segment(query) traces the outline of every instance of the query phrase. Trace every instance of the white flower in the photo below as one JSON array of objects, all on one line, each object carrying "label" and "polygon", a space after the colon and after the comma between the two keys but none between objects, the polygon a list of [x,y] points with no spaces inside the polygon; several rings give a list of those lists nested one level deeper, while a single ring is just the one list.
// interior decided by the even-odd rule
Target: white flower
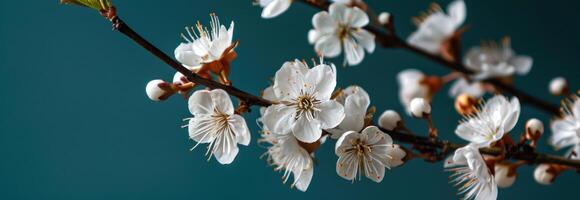
[{"label": "white flower", "polygon": [[398,73],[397,78],[399,86],[399,98],[403,106],[406,110],[409,115],[410,113],[409,107],[412,99],[417,98],[421,98],[430,99],[431,94],[430,89],[427,85],[422,82],[426,77],[421,71],[414,69],[408,69]]},{"label": "white flower", "polygon": [[488,45],[484,45],[470,49],[466,55],[464,61],[466,68],[474,72],[473,78],[477,80],[500,77],[506,77],[514,74],[523,75],[527,74],[531,69],[533,62],[532,58],[528,56],[518,55],[511,49],[509,39],[504,39],[501,45],[494,44]]},{"label": "white flower", "polygon": [[328,129],[336,127],[344,118],[344,107],[339,103],[330,99],[336,84],[336,74],[329,65],[323,64],[318,65],[309,70],[305,62],[297,61],[294,62],[286,62],[276,74],[273,87],[276,98],[280,103],[268,107],[262,117],[264,125],[271,129],[274,133],[281,134],[286,134],[291,133],[299,140],[306,143],[312,143],[320,139],[322,133],[322,129]]},{"label": "white flower", "polygon": [[469,116],[456,128],[455,133],[461,138],[470,142],[479,148],[484,147],[489,147],[491,143],[500,140],[504,135],[506,133],[513,129],[517,122],[520,112],[520,104],[518,99],[514,97],[511,101],[508,101],[506,97],[499,95],[492,97],[474,116]]},{"label": "white flower", "polygon": [[365,119],[368,108],[370,104],[370,99],[368,94],[365,90],[358,86],[350,86],[342,91],[341,95],[337,96],[335,100],[344,106],[345,117],[340,124],[336,128],[326,130],[331,133],[331,138],[337,139],[343,134],[348,131],[361,131],[364,127]]},{"label": "white flower", "polygon": [[198,22],[195,27],[186,27],[187,36],[182,33],[182,38],[188,42],[184,43],[181,43],[174,51],[176,59],[186,67],[191,68],[204,64],[208,64],[217,61],[224,60],[231,61],[235,55],[233,49],[238,43],[232,43],[234,24],[233,20],[228,30],[224,25],[221,25],[218,18],[215,14],[211,14],[211,25],[209,30]]},{"label": "white flower", "polygon": [[342,177],[348,180],[354,181],[358,173],[359,180],[363,173],[368,178],[376,182],[381,182],[384,176],[385,168],[395,167],[401,165],[406,154],[398,145],[394,144],[392,138],[388,135],[382,132],[376,126],[369,126],[360,133],[353,131],[347,132],[340,137],[336,144],[335,153],[339,157],[336,168],[338,174]]},{"label": "white flower", "polygon": [[271,145],[265,154],[269,163],[274,166],[276,171],[284,171],[283,178],[283,182],[286,183],[290,176],[290,174],[293,174],[294,178],[292,185],[301,191],[306,191],[311,181],[313,174],[314,161],[307,151],[299,145],[299,143],[294,136],[289,134],[285,135],[267,133],[262,135],[264,137],[259,141],[269,143]]},{"label": "white flower", "polygon": [[467,146],[457,149],[454,155],[446,160],[444,166],[447,171],[454,172],[450,177],[451,182],[455,182],[456,186],[461,185],[458,194],[464,194],[464,199],[485,200],[495,200],[498,194],[497,187],[494,177],[482,157],[477,147],[468,144]]},{"label": "white flower", "polygon": [[466,94],[475,98],[479,98],[485,94],[485,90],[483,89],[483,85],[482,83],[477,81],[469,82],[464,78],[458,78],[452,85],[449,90],[449,95],[452,97],[456,97],[462,94]]},{"label": "white flower", "polygon": [[247,146],[250,141],[250,132],[243,117],[234,113],[234,108],[230,98],[224,90],[217,89],[212,91],[204,90],[199,90],[193,93],[188,101],[189,109],[193,116],[189,121],[188,126],[190,138],[198,143],[192,149],[196,148],[200,143],[209,143],[208,149],[206,153],[211,159],[212,154],[220,164],[228,164],[232,162],[239,151],[237,145],[238,143]]},{"label": "white flower", "polygon": [[281,14],[287,10],[290,6],[292,2],[292,0],[256,0],[259,5],[263,8],[263,10],[261,14],[261,17],[266,19],[273,18]]},{"label": "white flower", "polygon": [[329,11],[322,11],[314,15],[312,21],[314,28],[308,34],[308,39],[310,43],[315,45],[315,50],[319,53],[326,57],[337,57],[343,48],[345,53],[345,64],[352,65],[357,65],[364,59],[364,49],[371,54],[375,48],[375,35],[362,28],[369,23],[369,19],[366,13],[357,7],[350,8],[340,3],[330,4]]},{"label": "white flower", "polygon": [[438,6],[431,10],[428,16],[423,16],[425,17],[419,25],[418,30],[411,34],[407,42],[412,45],[434,54],[439,53],[442,43],[447,39],[453,36],[454,32],[464,23],[466,16],[466,7],[463,0],[456,0],[449,4],[447,10],[448,14],[445,14]]},{"label": "white flower", "polygon": [[565,106],[565,116],[560,119],[554,120],[551,125],[552,135],[549,140],[549,143],[557,149],[573,146],[580,147],[580,100],[575,100],[572,105]]}]

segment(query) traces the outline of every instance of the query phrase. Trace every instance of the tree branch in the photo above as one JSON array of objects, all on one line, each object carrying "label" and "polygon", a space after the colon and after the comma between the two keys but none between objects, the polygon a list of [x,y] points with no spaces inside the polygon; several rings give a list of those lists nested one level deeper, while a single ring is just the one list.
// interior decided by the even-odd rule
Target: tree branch
[{"label": "tree branch", "polygon": [[[381,28],[374,25],[369,25],[364,28],[373,33],[376,37],[377,42],[386,48],[402,48],[422,56],[438,63],[452,70],[460,72],[466,75],[474,74],[469,70],[460,61],[456,62],[452,62],[445,59],[440,56],[432,54],[409,44],[394,33],[385,33]],[[495,79],[491,79],[483,81],[490,84],[501,91],[509,93],[517,97],[521,101],[530,105],[538,108],[552,115],[560,115],[560,110],[558,106],[555,106],[547,101],[542,100],[514,87],[514,86],[501,82]],[[322,10],[327,10],[330,3],[326,0],[298,0],[298,1]]]},{"label": "tree branch", "polygon": [[[229,94],[238,98],[247,103],[247,105],[268,106],[272,105],[272,102],[246,92],[231,86],[224,85],[209,79],[203,78],[184,67],[179,63],[171,58],[145,39],[132,29],[118,17],[114,16],[110,20],[113,24],[114,28],[128,37],[157,57],[174,69],[185,75],[189,81],[206,86],[212,89],[223,89]],[[452,143],[448,141],[431,138],[393,131],[389,131],[382,129],[382,131],[386,132],[395,140],[402,143],[406,143],[427,148],[442,150],[444,155],[446,155],[458,148],[465,145]],[[544,163],[548,163],[559,164],[580,169],[580,160],[573,160],[564,158],[541,153],[521,151],[521,149],[517,149],[508,153],[507,158],[526,161],[531,164]],[[493,155],[500,155],[502,151],[498,148],[483,148],[479,150],[484,154]]]},{"label": "tree branch", "polygon": [[189,81],[206,86],[212,89],[221,89],[225,91],[229,94],[238,98],[249,106],[253,105],[264,106],[268,106],[272,104],[271,102],[262,98],[248,93],[232,86],[222,84],[210,79],[206,79],[199,76],[183,66],[181,64],[174,60],[155,46],[141,36],[131,28],[117,16],[116,16],[111,19],[114,29],[122,33],[131,39],[154,55],[177,71],[183,74]]}]

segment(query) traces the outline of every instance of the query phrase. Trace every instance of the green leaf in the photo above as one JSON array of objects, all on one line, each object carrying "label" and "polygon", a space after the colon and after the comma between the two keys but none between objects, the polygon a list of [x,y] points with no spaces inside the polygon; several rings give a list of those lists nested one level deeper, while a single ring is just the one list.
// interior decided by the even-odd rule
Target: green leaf
[{"label": "green leaf", "polygon": [[60,3],[63,4],[72,4],[87,7],[97,10],[100,10],[104,8],[108,8],[113,6],[112,1],[113,0],[60,0]]}]

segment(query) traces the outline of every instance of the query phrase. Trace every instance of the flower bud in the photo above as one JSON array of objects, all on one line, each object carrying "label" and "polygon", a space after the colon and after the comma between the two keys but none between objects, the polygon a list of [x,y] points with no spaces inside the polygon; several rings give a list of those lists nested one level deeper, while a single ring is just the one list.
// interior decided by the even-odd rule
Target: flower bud
[{"label": "flower bud", "polygon": [[386,12],[381,12],[378,17],[378,20],[380,24],[385,25],[389,23],[390,21],[390,13]]},{"label": "flower bud", "polygon": [[165,89],[164,91],[161,87],[161,85],[166,84],[163,80],[157,79],[155,80],[151,80],[146,86],[146,91],[147,95],[151,100],[156,101],[160,101],[165,99],[164,97],[166,94]]},{"label": "flower bud", "polygon": [[411,113],[414,117],[421,118],[425,116],[425,115],[429,115],[431,111],[431,107],[429,103],[425,99],[421,98],[414,98],[410,103],[409,109]]},{"label": "flower bud", "polygon": [[499,187],[503,188],[507,188],[512,186],[516,179],[517,175],[511,168],[510,165],[500,164],[496,164],[494,170],[495,168],[495,180],[498,186]]},{"label": "flower bud", "polygon": [[454,105],[457,112],[462,115],[470,115],[475,113],[476,111],[476,106],[478,102],[477,99],[472,96],[468,94],[462,94],[458,96],[457,96],[455,100],[455,105]]},{"label": "flower bud", "polygon": [[382,113],[379,119],[379,126],[387,130],[391,131],[398,127],[402,121],[401,116],[395,111],[391,110],[387,110]]},{"label": "flower bud", "polygon": [[565,78],[561,77],[556,77],[550,81],[549,88],[551,94],[557,96],[559,96],[565,94],[568,89],[567,82],[567,81]]},{"label": "flower bud", "polygon": [[525,126],[526,132],[526,139],[528,140],[537,141],[544,131],[544,127],[543,123],[539,120],[535,118],[531,118],[533,119],[528,120]]},{"label": "flower bud", "polygon": [[553,173],[551,169],[551,166],[547,164],[541,164],[537,166],[534,172],[534,179],[539,183],[543,185],[550,185],[554,180],[556,176],[557,175]]},{"label": "flower bud", "polygon": [[180,72],[176,72],[173,78],[173,83],[176,84],[182,84],[184,83],[182,78],[186,77],[181,73]]}]

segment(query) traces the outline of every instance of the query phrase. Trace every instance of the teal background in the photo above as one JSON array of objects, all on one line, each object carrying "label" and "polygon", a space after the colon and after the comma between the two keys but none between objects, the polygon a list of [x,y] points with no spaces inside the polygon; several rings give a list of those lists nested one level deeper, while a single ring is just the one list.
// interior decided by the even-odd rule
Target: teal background
[{"label": "teal background", "polygon": [[[307,192],[303,193],[280,183],[281,173],[274,172],[260,156],[266,150],[257,146],[257,110],[245,116],[253,133],[251,146],[243,147],[232,165],[220,165],[214,160],[206,162],[204,147],[189,151],[193,144],[188,138],[182,120],[189,116],[184,99],[172,98],[163,104],[147,100],[144,89],[149,80],[157,78],[170,80],[175,72],[122,35],[111,30],[110,24],[93,11],[77,7],[58,5],[57,0],[47,1],[0,1],[0,199],[221,199],[232,198],[267,199],[457,199],[456,190],[449,184],[441,163],[431,164],[416,159],[388,173],[380,185],[365,179],[352,183],[336,176],[333,143],[328,143],[317,153],[318,165],[312,182]],[[170,55],[181,40],[178,36],[186,25],[193,25],[196,20],[209,21],[209,12],[217,12],[224,25],[235,19],[235,37],[241,41],[231,77],[235,86],[256,94],[269,84],[269,80],[284,61],[296,58],[311,58],[315,56],[306,38],[315,9],[296,3],[280,17],[270,20],[260,19],[261,9],[247,0],[190,0],[160,1],[116,0],[120,16],[136,30]],[[488,0],[484,1],[468,1],[468,24],[471,28],[464,36],[464,46],[478,45],[481,39],[496,40],[509,34],[516,52],[534,56],[534,67],[528,76],[515,78],[517,86],[556,104],[559,99],[548,94],[547,85],[550,79],[558,75],[567,77],[573,88],[577,90],[580,61],[580,30],[577,26],[580,3],[573,1]],[[380,112],[386,109],[402,110],[397,94],[396,73],[406,68],[418,68],[432,74],[445,75],[449,70],[404,50],[378,49],[358,66],[339,69],[339,86],[358,84],[366,89]],[[580,176],[566,171],[552,186],[539,186],[532,178],[533,167],[525,166],[519,170],[518,180],[512,188],[500,190],[500,199],[579,199],[578,188]],[[385,10],[394,14],[400,35],[408,35],[414,28],[409,19],[428,7],[429,1],[421,0],[375,1],[368,2],[377,11]],[[460,141],[452,132],[458,119],[446,90],[435,98],[434,108],[435,122],[444,138]],[[525,106],[514,135],[520,134],[525,119],[537,117],[548,123],[550,117],[536,109]],[[425,123],[404,116],[408,124],[417,132],[426,132]],[[546,144],[546,136],[541,141],[542,151],[553,152]],[[342,57],[331,61],[342,64]]]}]

